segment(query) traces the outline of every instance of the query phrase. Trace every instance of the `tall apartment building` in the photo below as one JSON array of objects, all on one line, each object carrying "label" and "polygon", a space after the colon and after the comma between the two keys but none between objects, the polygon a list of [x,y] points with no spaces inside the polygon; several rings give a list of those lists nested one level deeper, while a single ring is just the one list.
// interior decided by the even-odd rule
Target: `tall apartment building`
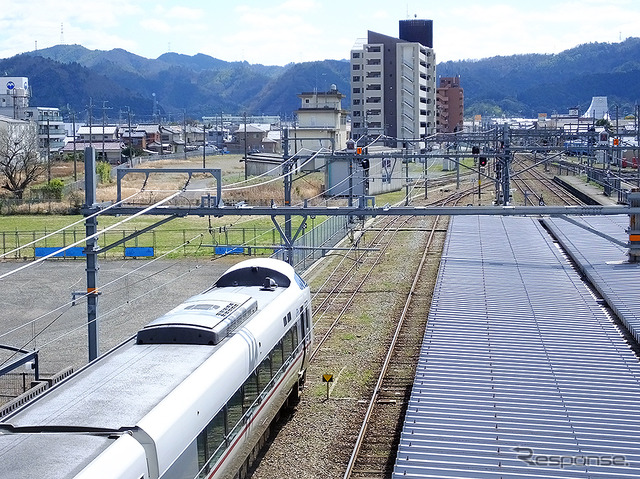
[{"label": "tall apartment building", "polygon": [[352,137],[356,139],[365,136],[370,138],[382,135],[387,138],[386,144],[394,146],[420,146],[420,139],[436,132],[436,93],[435,74],[436,62],[433,47],[433,27],[432,20],[403,20],[399,22],[399,39],[369,31],[366,43],[358,42],[351,51],[351,87]]},{"label": "tall apartment building", "polygon": [[464,95],[463,90],[460,85],[460,76],[454,77],[441,77],[437,92],[437,131],[443,133],[450,133],[462,130],[464,121]]}]

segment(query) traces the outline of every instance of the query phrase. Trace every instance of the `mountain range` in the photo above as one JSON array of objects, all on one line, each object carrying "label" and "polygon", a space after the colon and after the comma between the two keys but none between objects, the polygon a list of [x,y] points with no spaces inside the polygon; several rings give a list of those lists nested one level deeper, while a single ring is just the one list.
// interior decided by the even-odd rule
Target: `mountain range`
[{"label": "mountain range", "polygon": [[[342,107],[348,108],[350,97],[350,66],[348,60],[329,60],[274,66],[224,61],[202,54],[191,56],[168,52],[155,59],[148,59],[117,48],[108,51],[90,50],[79,45],[60,45],[0,60],[0,71],[6,76],[28,76],[32,92],[31,106],[58,106],[66,113],[76,112],[80,118],[85,115],[90,101],[94,106],[94,116],[102,117],[101,108],[110,119],[121,117],[124,110],[130,109],[136,121],[150,121],[154,110],[154,98],[162,118],[177,121],[221,114],[267,114],[290,118],[299,105],[298,93],[312,91],[328,91],[332,83],[346,96]],[[593,96],[608,96],[610,106],[617,105],[621,115],[632,113],[640,100],[640,38],[629,38],[621,43],[593,43],[581,45],[557,54],[528,54],[446,62],[437,64],[437,75],[444,77],[459,75],[465,96],[465,115],[533,117],[540,113],[564,113],[574,106],[585,112]]]}]

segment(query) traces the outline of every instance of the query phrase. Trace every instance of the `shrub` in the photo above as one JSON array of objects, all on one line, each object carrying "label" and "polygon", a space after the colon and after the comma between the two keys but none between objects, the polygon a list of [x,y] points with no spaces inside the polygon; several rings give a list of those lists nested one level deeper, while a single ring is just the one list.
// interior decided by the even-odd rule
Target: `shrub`
[{"label": "shrub", "polygon": [[111,183],[111,167],[109,163],[105,162],[98,162],[96,166],[96,170],[101,183]]},{"label": "shrub", "polygon": [[57,200],[61,200],[63,196],[64,183],[61,179],[55,178],[45,185],[41,187],[41,189],[46,199]]}]

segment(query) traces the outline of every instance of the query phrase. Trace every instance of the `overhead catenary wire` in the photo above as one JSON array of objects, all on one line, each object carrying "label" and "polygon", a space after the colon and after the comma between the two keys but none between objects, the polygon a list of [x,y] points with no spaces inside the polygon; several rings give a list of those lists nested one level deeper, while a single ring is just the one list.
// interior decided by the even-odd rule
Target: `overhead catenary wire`
[{"label": "overhead catenary wire", "polygon": [[[276,166],[265,172],[255,176],[250,179],[246,179],[230,184],[222,188],[225,189],[231,187],[248,183],[253,181],[258,178],[269,176],[273,172],[281,168],[281,164]],[[314,152],[315,154],[310,157],[304,162],[299,166],[301,167],[305,165],[318,154],[324,150],[329,151],[322,147],[319,151],[303,148],[288,159],[288,161],[294,160],[299,155],[304,151]],[[281,175],[277,178],[282,178],[286,175]],[[254,183],[250,186],[256,186]]]},{"label": "overhead catenary wire", "polygon": [[[222,188],[222,191],[236,191],[261,186],[272,183],[281,179],[285,178],[288,174],[283,174],[268,180],[258,183],[235,187],[231,186]],[[316,157],[320,152],[320,150],[306,160],[300,167],[305,165]],[[237,184],[245,183],[245,181],[236,183]],[[189,190],[192,191],[200,191],[198,190]]]},{"label": "overhead catenary wire", "polygon": [[[91,322],[100,320],[103,321],[116,312],[136,301],[161,288],[169,285],[182,278],[202,265],[198,265],[194,268],[190,268],[189,270],[182,274],[135,297],[108,311],[101,314],[94,320]],[[41,345],[40,349],[62,339],[77,330],[85,329],[90,322],[87,322],[78,327],[69,330],[55,338]],[[200,237],[204,234],[201,233],[179,246],[164,254],[167,255]],[[118,281],[140,269],[140,267],[118,278]],[[106,286],[114,283],[117,280],[113,280],[105,285]],[[155,271],[154,275],[160,273]],[[173,265],[166,267],[166,269],[173,266]],[[154,261],[161,258],[157,258],[152,261]],[[113,294],[113,291],[108,294]],[[88,296],[88,294],[82,296]]]},{"label": "overhead catenary wire", "polygon": [[[142,265],[100,286],[100,292],[105,293],[105,289],[112,285],[133,274],[134,274],[160,260],[190,243],[197,238],[202,236],[204,233],[200,233],[192,238],[158,256],[146,262]],[[34,324],[52,314],[56,313],[62,309],[72,305],[79,300],[86,298],[91,293],[83,293],[72,300],[29,321],[13,329],[0,334],[0,339],[18,331],[23,328]],[[114,292],[110,291],[105,294],[112,294]]]}]

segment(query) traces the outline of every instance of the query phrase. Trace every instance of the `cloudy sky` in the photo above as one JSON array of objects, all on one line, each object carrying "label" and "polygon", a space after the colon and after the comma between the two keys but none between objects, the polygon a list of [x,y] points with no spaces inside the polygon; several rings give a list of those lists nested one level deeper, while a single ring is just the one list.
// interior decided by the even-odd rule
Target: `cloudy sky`
[{"label": "cloudy sky", "polygon": [[640,36],[640,3],[636,0],[538,0],[460,0],[448,2],[429,0],[411,1],[377,0],[192,0],[188,2],[137,0],[111,0],[107,2],[92,0],[36,0],[31,2],[15,2],[13,7],[6,5],[0,13],[0,58],[59,44],[80,44],[88,48],[104,50],[122,48],[144,57],[155,58],[168,51],[192,55],[200,52],[227,61],[245,61],[270,65],[282,65],[293,62],[348,58],[350,50],[358,38],[366,38],[367,30],[398,37],[398,20],[410,18],[430,19],[434,20],[434,46],[438,61],[481,58],[522,53],[556,53],[583,43],[596,42],[617,42],[631,36]]}]

